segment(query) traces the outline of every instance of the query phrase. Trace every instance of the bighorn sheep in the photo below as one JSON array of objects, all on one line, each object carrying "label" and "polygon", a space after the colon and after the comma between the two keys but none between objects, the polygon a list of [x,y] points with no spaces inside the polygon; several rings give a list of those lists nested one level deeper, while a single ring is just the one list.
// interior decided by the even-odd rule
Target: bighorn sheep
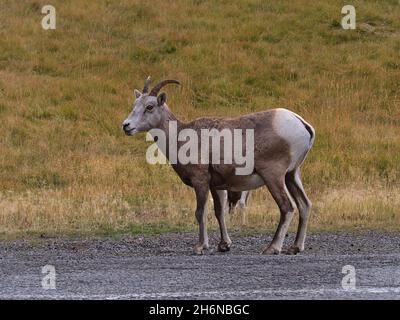
[{"label": "bighorn sheep", "polygon": [[227,194],[227,205],[229,209],[229,214],[233,214],[237,206],[239,207],[240,215],[241,213],[242,224],[246,224],[246,216],[245,209],[248,204],[250,193],[250,191],[240,191],[242,192],[230,191],[228,189]]},{"label": "bighorn sheep", "polygon": [[[170,110],[166,104],[167,97],[165,93],[158,94],[162,87],[169,83],[180,84],[175,80],[164,80],[157,84],[149,93],[148,89],[150,78],[146,78],[143,91],[134,90],[135,99],[133,110],[122,124],[125,134],[131,136],[138,132],[146,132],[155,128],[160,129],[169,140],[169,126],[171,121],[175,122],[178,132],[188,128],[200,134],[201,129],[210,129],[234,131],[238,129],[254,131],[254,169],[250,175],[237,175],[238,164],[234,162],[230,164],[225,162],[218,164],[172,163],[173,168],[185,184],[194,188],[197,204],[195,215],[199,224],[199,240],[194,249],[195,254],[203,254],[203,250],[209,247],[206,223],[206,207],[209,190],[214,200],[215,214],[219,224],[221,236],[221,240],[217,249],[222,252],[229,250],[232,243],[227,231],[224,218],[223,199],[224,190],[237,191],[244,191],[254,189],[265,185],[278,205],[280,212],[280,220],[272,242],[261,252],[265,254],[277,254],[281,252],[285,236],[294,213],[293,199],[299,211],[299,223],[296,237],[294,243],[286,252],[290,254],[296,254],[304,249],[307,225],[311,204],[303,188],[300,176],[300,167],[313,144],[315,136],[315,132],[311,125],[295,113],[283,108],[254,113],[235,118],[200,118],[188,123],[181,122]],[[169,157],[168,143],[165,150],[165,156]],[[177,141],[178,146],[184,145],[183,141]],[[220,153],[220,158],[224,160],[224,153]],[[245,151],[245,144],[240,147]]]},{"label": "bighorn sheep", "polygon": [[240,208],[244,208],[248,203],[249,195],[250,195],[250,191],[238,191],[240,192],[235,191],[231,191],[227,190],[227,201],[229,212],[229,213],[233,213],[234,209],[239,205]]},{"label": "bighorn sheep", "polygon": [[249,196],[250,195],[250,191],[237,191],[239,192],[225,190],[223,194],[221,194],[222,198],[222,202],[224,203],[224,207],[223,208],[225,214],[227,209],[230,215],[234,213],[236,208],[239,207],[240,212],[242,220],[242,225],[246,224],[246,220],[245,209],[248,204]]}]

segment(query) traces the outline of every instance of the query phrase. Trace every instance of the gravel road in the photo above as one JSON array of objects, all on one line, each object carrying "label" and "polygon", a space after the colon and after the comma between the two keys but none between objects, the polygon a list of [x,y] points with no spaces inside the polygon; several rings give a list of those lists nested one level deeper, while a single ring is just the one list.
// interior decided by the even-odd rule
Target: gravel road
[{"label": "gravel road", "polygon": [[[204,256],[193,256],[191,250],[197,235],[189,233],[148,236],[128,236],[117,239],[69,239],[59,238],[32,240],[4,241],[0,243],[0,299],[204,299],[400,299],[400,234],[370,232],[358,234],[315,234],[308,237],[306,251],[296,256],[267,256],[259,255],[261,248],[272,239],[263,235],[251,236],[231,235],[234,244],[230,252],[222,254],[212,248]],[[343,269],[347,264],[355,268],[355,288],[342,287]],[[42,275],[42,268],[46,265],[54,266],[56,274],[55,283],[48,280],[51,275],[51,267]],[[211,234],[210,245],[216,247],[218,240],[218,234]],[[293,235],[288,235],[286,246],[293,241]],[[45,289],[41,282],[48,286],[55,285],[56,289]]]}]

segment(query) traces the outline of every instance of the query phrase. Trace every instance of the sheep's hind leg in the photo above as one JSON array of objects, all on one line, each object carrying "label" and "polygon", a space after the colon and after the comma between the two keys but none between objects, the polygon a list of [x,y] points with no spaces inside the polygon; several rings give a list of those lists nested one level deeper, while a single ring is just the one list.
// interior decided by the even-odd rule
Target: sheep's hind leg
[{"label": "sheep's hind leg", "polygon": [[241,194],[241,196],[239,202],[239,209],[241,217],[241,223],[242,225],[246,225],[246,207],[248,202],[249,192],[250,191],[243,191]]},{"label": "sheep's hind leg", "polygon": [[276,172],[272,172],[267,171],[259,173],[266,183],[268,189],[278,206],[280,211],[280,219],[279,224],[272,241],[262,252],[264,254],[279,254],[281,251],[283,243],[293,216],[294,210],[285,183],[285,173],[279,174]]},{"label": "sheep's hind leg", "polygon": [[287,254],[296,254],[304,250],[304,246],[310,209],[311,209],[311,202],[308,198],[306,194],[302,185],[300,174],[300,170],[296,169],[295,171],[287,173],[285,178],[287,187],[294,200],[299,211],[299,221],[298,228],[295,241],[293,245],[288,249]]}]

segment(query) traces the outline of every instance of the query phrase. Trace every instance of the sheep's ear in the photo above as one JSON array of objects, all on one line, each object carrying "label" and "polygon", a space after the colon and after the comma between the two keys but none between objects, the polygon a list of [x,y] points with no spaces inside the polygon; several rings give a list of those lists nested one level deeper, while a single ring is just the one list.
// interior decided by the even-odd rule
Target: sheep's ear
[{"label": "sheep's ear", "polygon": [[162,92],[157,98],[158,105],[161,106],[166,102],[167,98],[167,97],[166,93]]},{"label": "sheep's ear", "polygon": [[136,89],[134,89],[134,94],[136,99],[138,98],[143,94],[141,92]]}]

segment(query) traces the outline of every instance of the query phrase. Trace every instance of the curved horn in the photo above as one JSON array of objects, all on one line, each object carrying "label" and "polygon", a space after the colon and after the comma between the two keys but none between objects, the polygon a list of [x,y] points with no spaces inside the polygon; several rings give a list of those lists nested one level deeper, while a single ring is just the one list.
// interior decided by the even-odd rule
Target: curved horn
[{"label": "curved horn", "polygon": [[157,96],[158,93],[162,87],[166,85],[171,83],[180,85],[180,82],[176,80],[163,80],[154,87],[153,88],[150,93],[149,95],[152,96]]},{"label": "curved horn", "polygon": [[144,83],[144,87],[142,92],[143,94],[148,92],[148,87],[150,83],[150,76],[148,76]]}]

